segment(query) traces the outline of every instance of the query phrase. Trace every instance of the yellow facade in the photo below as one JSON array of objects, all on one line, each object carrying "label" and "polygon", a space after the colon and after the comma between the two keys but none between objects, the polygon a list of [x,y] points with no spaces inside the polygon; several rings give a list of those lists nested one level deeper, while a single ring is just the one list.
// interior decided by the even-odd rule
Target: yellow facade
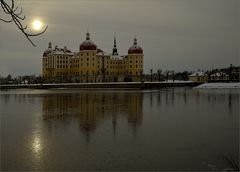
[{"label": "yellow facade", "polygon": [[79,52],[74,53],[67,49],[67,47],[62,48],[58,48],[57,45],[53,50],[50,42],[48,49],[44,52],[42,60],[42,67],[43,77],[50,81],[62,81],[85,82],[96,82],[119,81],[123,81],[124,79],[139,80],[141,75],[143,71],[143,59],[144,57],[142,49],[137,44],[137,38],[134,39],[134,45],[128,49],[128,54],[123,56],[119,56],[117,52],[116,39],[114,39],[114,46],[112,54],[108,54],[97,48],[97,47],[90,39],[90,35],[91,34],[87,33],[87,37],[85,41],[81,44]]}]

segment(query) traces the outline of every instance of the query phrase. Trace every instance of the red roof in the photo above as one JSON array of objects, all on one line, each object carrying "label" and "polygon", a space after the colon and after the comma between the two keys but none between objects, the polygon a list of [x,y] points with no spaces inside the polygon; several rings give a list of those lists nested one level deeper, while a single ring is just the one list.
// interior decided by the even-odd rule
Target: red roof
[{"label": "red roof", "polygon": [[131,46],[128,50],[128,54],[143,54],[143,50],[140,46],[136,45]]}]

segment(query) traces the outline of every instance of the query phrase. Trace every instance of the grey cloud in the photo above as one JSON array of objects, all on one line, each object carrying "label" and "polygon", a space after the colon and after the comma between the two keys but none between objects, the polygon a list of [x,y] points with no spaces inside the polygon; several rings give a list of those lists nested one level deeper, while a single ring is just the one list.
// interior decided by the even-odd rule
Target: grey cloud
[{"label": "grey cloud", "polygon": [[[240,4],[238,0],[170,0],[148,1],[68,1],[18,1],[23,7],[25,13],[28,18],[25,22],[29,23],[35,16],[40,16],[49,26],[48,32],[38,38],[33,38],[38,46],[34,49],[13,25],[9,25],[0,23],[0,33],[1,37],[0,44],[0,75],[5,75],[6,71],[15,74],[28,74],[41,72],[41,56],[49,41],[60,46],[67,45],[72,51],[78,51],[79,44],[85,39],[85,32],[89,28],[93,41],[102,49],[109,52],[112,48],[113,36],[116,31],[117,35],[117,41],[119,50],[121,54],[126,54],[128,48],[132,43],[134,35],[137,35],[139,43],[143,48],[145,56],[144,64],[145,72],[149,72],[152,67],[156,70],[159,68],[163,69],[186,70],[208,69],[212,66],[217,67],[223,67],[227,66],[231,63],[239,65],[240,52],[239,48],[240,42],[239,15]],[[25,64],[18,64],[19,59],[24,60]]]}]

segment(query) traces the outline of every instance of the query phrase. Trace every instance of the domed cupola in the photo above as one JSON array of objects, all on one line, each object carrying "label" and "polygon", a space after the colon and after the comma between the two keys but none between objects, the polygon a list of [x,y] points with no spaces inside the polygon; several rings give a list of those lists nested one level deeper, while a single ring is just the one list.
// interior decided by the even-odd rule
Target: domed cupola
[{"label": "domed cupola", "polygon": [[43,54],[43,57],[45,57],[53,51],[52,47],[52,43],[50,41],[49,44],[48,49],[45,50]]},{"label": "domed cupola", "polygon": [[128,49],[128,54],[143,54],[143,50],[140,46],[139,47],[137,43],[137,39],[135,36],[134,40],[134,44]]},{"label": "domed cupola", "polygon": [[94,42],[90,40],[90,34],[88,31],[86,35],[86,39],[80,46],[80,51],[85,50],[96,50],[97,48],[96,44],[94,44]]}]

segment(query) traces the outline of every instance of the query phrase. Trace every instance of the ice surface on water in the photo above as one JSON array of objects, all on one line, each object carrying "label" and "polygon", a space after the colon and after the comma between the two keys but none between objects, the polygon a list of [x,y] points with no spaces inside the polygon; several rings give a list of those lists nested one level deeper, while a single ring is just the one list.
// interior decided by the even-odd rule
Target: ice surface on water
[{"label": "ice surface on water", "polygon": [[239,82],[237,83],[207,83],[200,85],[194,88],[201,88],[199,89],[206,88],[215,88],[213,89],[222,88],[235,88],[240,89],[240,84]]}]

